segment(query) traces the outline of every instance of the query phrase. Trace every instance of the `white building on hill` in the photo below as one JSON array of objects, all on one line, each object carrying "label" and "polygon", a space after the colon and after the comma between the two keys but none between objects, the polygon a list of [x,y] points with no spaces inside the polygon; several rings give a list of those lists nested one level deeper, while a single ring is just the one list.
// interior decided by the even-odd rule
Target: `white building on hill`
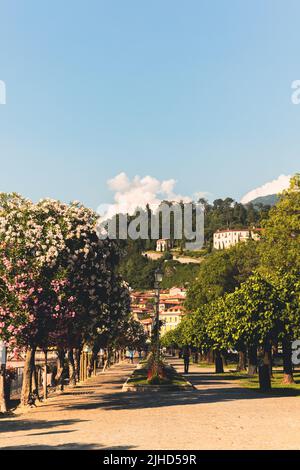
[{"label": "white building on hill", "polygon": [[235,245],[240,242],[244,242],[250,240],[250,239],[255,240],[260,240],[260,235],[259,233],[261,229],[251,229],[253,230],[245,229],[234,229],[232,230],[228,229],[226,230],[219,230],[214,233],[213,240],[213,245],[215,250],[225,249]]},{"label": "white building on hill", "polygon": [[158,239],[156,243],[156,251],[161,252],[165,252],[169,250],[170,248],[170,240],[168,239]]}]

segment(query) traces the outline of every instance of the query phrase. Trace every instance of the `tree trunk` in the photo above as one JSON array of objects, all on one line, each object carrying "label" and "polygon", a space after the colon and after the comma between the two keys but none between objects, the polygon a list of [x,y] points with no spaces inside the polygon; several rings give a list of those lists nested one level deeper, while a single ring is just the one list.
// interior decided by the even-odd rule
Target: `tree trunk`
[{"label": "tree trunk", "polygon": [[44,400],[47,400],[48,393],[47,386],[47,350],[44,350],[44,357],[45,361],[43,373],[43,396]]},{"label": "tree trunk", "polygon": [[253,375],[257,374],[257,347],[255,346],[250,346],[248,350],[248,357],[249,361],[248,366],[248,375],[250,376],[255,376]]},{"label": "tree trunk", "polygon": [[111,363],[112,352],[111,348],[108,347],[107,350],[107,367],[110,368],[112,364]]},{"label": "tree trunk", "polygon": [[267,392],[271,390],[271,385],[270,364],[270,347],[269,345],[265,347],[263,351],[263,355],[259,363],[259,378],[260,390],[264,392]]},{"label": "tree trunk", "polygon": [[5,389],[5,365],[2,365],[0,371],[0,412],[3,413],[7,412],[7,403]]},{"label": "tree trunk", "polygon": [[207,353],[202,350],[200,350],[200,362],[207,362]]},{"label": "tree trunk", "polygon": [[92,354],[89,361],[88,370],[88,376],[90,377],[92,374],[94,370],[94,364],[97,360],[98,352],[100,351],[100,347],[96,346],[94,346],[92,352]]},{"label": "tree trunk", "polygon": [[80,359],[80,380],[81,382],[86,380],[88,376],[88,353],[84,351],[82,351]]},{"label": "tree trunk", "polygon": [[105,371],[109,366],[109,356],[107,350],[104,350],[104,353],[103,358],[104,362],[102,372],[103,374]]},{"label": "tree trunk", "polygon": [[239,361],[237,369],[239,371],[245,371],[246,369],[246,356],[245,351],[239,351]]},{"label": "tree trunk", "polygon": [[74,364],[75,370],[76,382],[79,382],[80,380],[80,362],[81,350],[80,348],[76,348],[75,350],[74,357]]},{"label": "tree trunk", "polygon": [[283,354],[283,383],[288,384],[294,383],[293,373],[292,352],[291,342],[288,338],[284,338],[282,342]]},{"label": "tree trunk", "polygon": [[33,379],[32,382],[33,382],[32,393],[37,400],[40,401],[39,392],[39,388],[38,371],[37,367],[34,363],[33,367],[32,378]]},{"label": "tree trunk", "polygon": [[270,377],[273,378],[274,378],[273,373],[273,351],[272,346],[269,351],[269,363]]},{"label": "tree trunk", "polygon": [[223,360],[219,350],[216,350],[215,353],[215,373],[224,373],[223,362]]},{"label": "tree trunk", "polygon": [[10,403],[11,385],[12,380],[10,376],[11,375],[6,375],[5,378],[5,383],[4,385],[5,389],[5,393],[6,405],[8,409]]},{"label": "tree trunk", "polygon": [[26,352],[25,365],[24,363],[23,379],[21,395],[21,405],[26,406],[34,404],[34,401],[32,395],[32,377],[34,369],[35,359],[35,347],[29,347]]},{"label": "tree trunk", "polygon": [[206,362],[209,364],[213,364],[214,362],[214,351],[211,349],[209,349],[206,356]]},{"label": "tree trunk", "polygon": [[69,385],[74,386],[76,385],[76,372],[74,358],[73,350],[71,347],[68,351],[68,358],[69,376]]},{"label": "tree trunk", "polygon": [[57,353],[58,354],[57,361],[57,371],[55,379],[57,389],[62,391],[63,389],[63,381],[64,363],[65,353],[63,349],[62,348],[58,348]]}]

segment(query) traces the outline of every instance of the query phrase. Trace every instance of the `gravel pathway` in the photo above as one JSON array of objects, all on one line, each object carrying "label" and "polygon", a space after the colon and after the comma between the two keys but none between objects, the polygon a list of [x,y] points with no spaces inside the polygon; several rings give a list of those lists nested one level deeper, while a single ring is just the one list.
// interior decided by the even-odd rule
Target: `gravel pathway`
[{"label": "gravel pathway", "polygon": [[[216,377],[210,369],[202,369],[192,364],[188,378],[195,386],[195,390],[161,394],[153,393],[125,393],[121,391],[122,385],[135,366],[125,363],[114,366],[108,371],[90,379],[85,383],[60,395],[51,398],[44,404],[35,408],[24,414],[0,420],[0,449],[175,449],[300,449],[300,397],[265,397],[257,393],[241,388],[235,380],[226,376]],[[172,358],[173,365],[182,373],[182,361]]]}]

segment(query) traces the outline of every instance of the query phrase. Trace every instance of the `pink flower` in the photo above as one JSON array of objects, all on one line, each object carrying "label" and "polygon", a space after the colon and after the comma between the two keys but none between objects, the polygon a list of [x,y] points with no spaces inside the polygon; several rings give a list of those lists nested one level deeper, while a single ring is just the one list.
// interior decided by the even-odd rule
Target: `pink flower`
[{"label": "pink flower", "polygon": [[54,309],[57,313],[60,309],[60,306],[58,305],[56,305]]}]

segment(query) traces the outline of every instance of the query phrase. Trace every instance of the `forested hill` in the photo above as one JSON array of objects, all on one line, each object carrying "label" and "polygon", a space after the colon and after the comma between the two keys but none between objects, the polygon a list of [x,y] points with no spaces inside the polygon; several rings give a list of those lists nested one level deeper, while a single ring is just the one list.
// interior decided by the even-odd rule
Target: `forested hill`
[{"label": "forested hill", "polygon": [[261,204],[267,206],[265,205],[273,206],[278,202],[279,198],[279,196],[275,194],[271,194],[273,195],[269,195],[255,198],[250,202],[255,206],[256,206]]},{"label": "forested hill", "polygon": [[[146,250],[155,250],[156,244],[156,240],[143,240],[139,239],[135,241],[131,240],[122,241],[124,252],[124,256],[120,263],[120,272],[131,287],[138,289],[149,289],[153,287],[154,275],[155,269],[160,265],[164,271],[164,288],[174,285],[181,285],[189,283],[196,276],[199,269],[197,265],[183,265],[173,260],[168,259],[167,254],[163,259],[156,261],[151,261],[143,256],[142,252]],[[260,227],[262,219],[267,218],[270,207],[262,204],[253,205],[252,202],[246,205],[236,202],[231,198],[217,199],[211,204],[204,199],[198,200],[205,206],[205,241],[204,254],[210,252],[212,248],[213,233],[217,230],[227,228]],[[176,248],[182,248],[183,244],[181,240],[174,240],[172,245]]]},{"label": "forested hill", "polygon": [[[258,202],[255,205],[251,202],[245,205],[241,203],[234,201],[234,199],[228,197],[224,199],[217,199],[210,203],[205,199],[202,198],[197,201],[203,204],[205,212],[204,224],[205,228],[205,247],[210,249],[213,238],[213,233],[219,229],[236,229],[252,227],[260,227],[262,220],[267,218],[271,205],[266,205]],[[143,240],[139,239],[135,241],[135,245],[139,251],[155,249],[156,244],[156,240]],[[173,247],[180,247],[182,244],[180,240],[172,240],[172,221],[171,223],[171,238]],[[151,211],[148,206],[144,211],[148,211],[149,223],[150,228],[150,217]],[[164,201],[165,203],[172,204],[172,202]]]},{"label": "forested hill", "polygon": [[233,228],[258,227],[261,225],[261,221],[267,217],[271,206],[259,203],[255,204],[255,205],[251,202],[245,205],[238,203],[229,197],[225,199],[217,199],[211,204],[204,199],[200,199],[199,202],[202,202],[205,208],[205,243],[208,248],[211,247],[212,240],[214,232],[219,229]]}]

